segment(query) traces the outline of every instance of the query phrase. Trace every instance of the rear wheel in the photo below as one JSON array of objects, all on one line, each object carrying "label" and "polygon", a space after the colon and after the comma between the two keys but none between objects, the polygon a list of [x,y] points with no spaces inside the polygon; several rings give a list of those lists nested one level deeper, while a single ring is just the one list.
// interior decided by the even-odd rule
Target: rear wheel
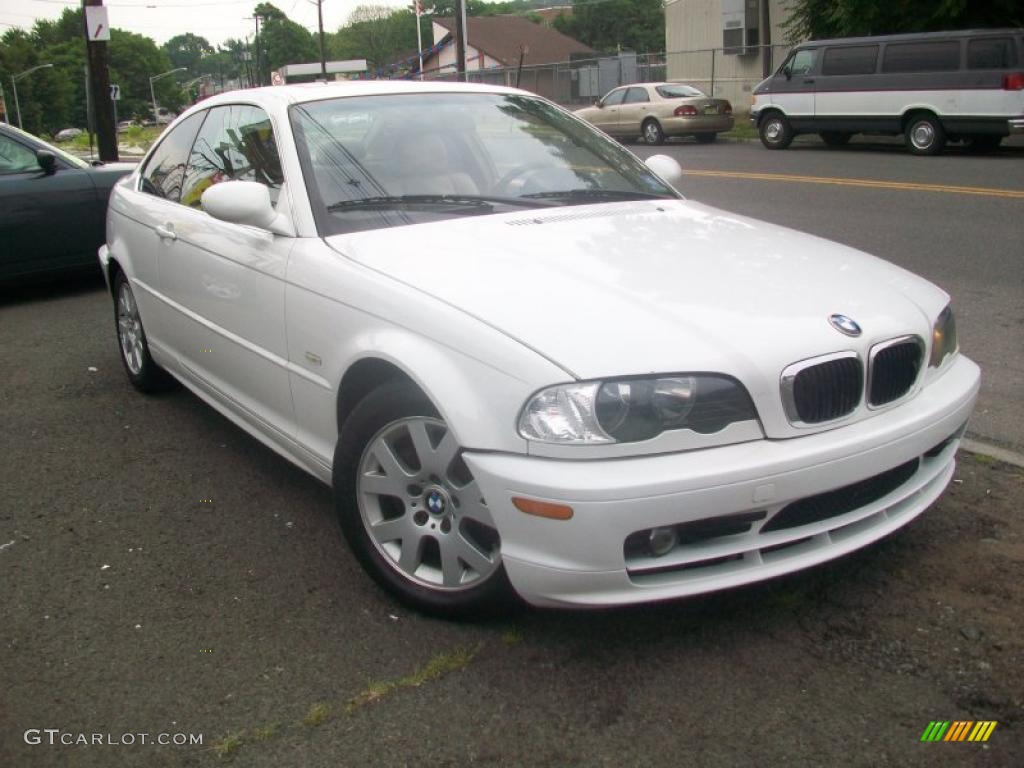
[{"label": "rear wheel", "polygon": [[664,131],[657,120],[653,118],[649,118],[642,124],[642,133],[645,143],[652,145],[659,145],[663,143],[665,139]]},{"label": "rear wheel", "polygon": [[698,143],[707,144],[715,142],[717,138],[717,134],[713,133],[702,133],[700,134],[696,134],[695,138]]},{"label": "rear wheel", "polygon": [[941,123],[933,114],[920,113],[911,116],[905,126],[905,137],[908,148],[912,153],[920,155],[936,155],[942,151],[946,143],[946,135]]},{"label": "rear wheel", "polygon": [[759,134],[762,144],[769,149],[787,149],[794,137],[793,131],[787,119],[781,114],[773,112],[763,118],[759,125]]},{"label": "rear wheel", "polygon": [[820,136],[826,145],[833,146],[843,146],[847,144],[852,137],[852,134],[847,132],[833,131],[821,131]]},{"label": "rear wheel", "polygon": [[130,284],[124,273],[119,270],[114,275],[115,324],[121,359],[129,379],[133,386],[140,391],[148,393],[162,391],[176,386],[176,381],[152,359],[136,301]]},{"label": "rear wheel", "polygon": [[341,527],[355,555],[370,576],[399,600],[424,613],[453,617],[488,614],[505,605],[512,593],[501,559],[499,534],[478,485],[461,457],[461,447],[428,398],[413,383],[404,380],[390,382],[371,393],[357,405],[343,427],[335,454],[334,471],[335,504]]}]

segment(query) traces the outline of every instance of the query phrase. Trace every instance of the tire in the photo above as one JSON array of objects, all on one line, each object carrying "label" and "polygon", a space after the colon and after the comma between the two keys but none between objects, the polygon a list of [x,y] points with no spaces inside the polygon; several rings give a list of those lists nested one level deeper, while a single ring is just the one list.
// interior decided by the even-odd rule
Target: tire
[{"label": "tire", "polygon": [[461,458],[461,450],[429,399],[411,381],[394,379],[367,395],[355,408],[343,426],[335,452],[333,476],[336,512],[346,540],[365,571],[382,587],[400,601],[418,611],[447,618],[465,618],[490,615],[508,607],[513,593],[500,558],[500,540],[480,491]]},{"label": "tire", "polygon": [[982,153],[995,151],[1000,146],[1003,137],[998,135],[978,135],[970,137],[968,147],[973,152]]},{"label": "tire", "polygon": [[152,360],[142,322],[130,283],[122,271],[116,270],[114,277],[114,310],[115,328],[121,360],[130,382],[138,390],[145,393],[155,393],[178,387],[176,380]]},{"label": "tire", "polygon": [[912,154],[921,155],[936,155],[942,152],[947,140],[945,132],[939,120],[933,115],[926,113],[919,113],[911,116],[906,125],[904,133],[907,147]]},{"label": "tire", "polygon": [[649,145],[660,145],[664,143],[665,139],[664,131],[657,120],[653,118],[649,118],[642,123],[642,136],[645,143]]},{"label": "tire", "polygon": [[787,119],[782,115],[776,112],[771,112],[759,122],[759,136],[762,143],[767,149],[785,149],[789,147],[794,137],[794,133]]},{"label": "tire", "polygon": [[717,139],[717,134],[713,133],[703,133],[699,134],[695,134],[695,138],[697,142],[703,144],[707,144],[714,143]]},{"label": "tire", "polygon": [[822,131],[819,135],[826,145],[834,147],[844,146],[849,143],[850,139],[852,138],[852,134],[847,132],[833,131]]}]

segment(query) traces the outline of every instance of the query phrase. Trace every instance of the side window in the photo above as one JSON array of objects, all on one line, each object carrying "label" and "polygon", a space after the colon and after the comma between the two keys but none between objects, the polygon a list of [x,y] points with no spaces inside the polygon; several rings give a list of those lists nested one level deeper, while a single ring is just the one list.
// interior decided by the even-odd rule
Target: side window
[{"label": "side window", "polygon": [[967,69],[1006,69],[1016,65],[1013,42],[1012,38],[989,38],[969,40],[967,50]]},{"label": "side window", "polygon": [[960,68],[960,42],[955,40],[946,41],[888,44],[885,49],[883,65],[883,72],[890,73],[952,71]]},{"label": "side window", "polygon": [[5,136],[0,135],[0,175],[22,173],[41,170],[35,155],[29,148]]},{"label": "side window", "polygon": [[185,169],[189,151],[205,115],[205,111],[194,114],[176,126],[164,137],[151,156],[142,174],[141,188],[143,192],[177,202],[180,198]]},{"label": "side window", "polygon": [[878,45],[869,45],[867,46],[854,46],[832,47],[826,50],[823,57],[822,70],[822,75],[858,75],[873,74],[876,69]]},{"label": "side window", "polygon": [[255,181],[268,187],[271,200],[275,205],[283,179],[277,146],[269,117],[261,108],[248,105],[230,105],[212,108],[194,143],[186,172],[181,202],[192,207],[200,208],[202,193],[211,186],[223,181]]},{"label": "side window", "polygon": [[603,106],[616,106],[622,104],[627,89],[622,88],[611,91],[609,94],[608,93],[602,102]]},{"label": "side window", "polygon": [[645,103],[650,101],[649,96],[645,88],[633,87],[628,89],[624,102],[625,104],[640,103]]},{"label": "side window", "polygon": [[792,59],[789,63],[789,71],[791,75],[806,75],[813,69],[816,52],[815,48],[796,51],[793,55]]}]

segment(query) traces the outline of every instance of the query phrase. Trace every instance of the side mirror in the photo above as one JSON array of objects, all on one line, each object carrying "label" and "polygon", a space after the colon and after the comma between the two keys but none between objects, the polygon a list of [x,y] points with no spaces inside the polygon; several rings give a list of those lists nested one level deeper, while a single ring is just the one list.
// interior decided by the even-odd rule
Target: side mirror
[{"label": "side mirror", "polygon": [[599,99],[594,101],[594,106],[600,109],[604,106],[602,101],[603,100]]},{"label": "side mirror", "polygon": [[661,154],[649,156],[645,161],[646,166],[663,180],[674,187],[683,181],[683,171],[679,163],[673,158],[669,156]]},{"label": "side mirror", "polygon": [[39,166],[47,175],[51,175],[55,174],[57,169],[56,164],[56,156],[48,150],[42,149],[36,150],[36,158]]},{"label": "side mirror", "polygon": [[280,235],[295,236],[294,226],[287,217],[275,211],[271,203],[268,188],[264,185],[256,182],[240,181],[228,181],[213,185],[203,192],[201,199],[203,209],[215,218],[232,223],[256,227]]}]

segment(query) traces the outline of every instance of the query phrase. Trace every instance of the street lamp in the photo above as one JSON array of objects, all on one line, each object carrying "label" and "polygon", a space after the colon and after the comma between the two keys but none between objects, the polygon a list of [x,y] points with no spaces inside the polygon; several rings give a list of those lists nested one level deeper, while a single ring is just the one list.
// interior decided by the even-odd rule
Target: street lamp
[{"label": "street lamp", "polygon": [[149,78],[153,111],[153,119],[155,123],[158,119],[158,107],[155,95],[155,91],[153,86],[155,81],[180,71],[186,71],[187,67],[179,67]]},{"label": "street lamp", "polygon": [[17,81],[36,71],[41,69],[53,67],[53,63],[48,63],[35,66],[16,75],[12,75],[11,78],[19,129],[23,129],[19,103],[18,98],[16,85]]}]

